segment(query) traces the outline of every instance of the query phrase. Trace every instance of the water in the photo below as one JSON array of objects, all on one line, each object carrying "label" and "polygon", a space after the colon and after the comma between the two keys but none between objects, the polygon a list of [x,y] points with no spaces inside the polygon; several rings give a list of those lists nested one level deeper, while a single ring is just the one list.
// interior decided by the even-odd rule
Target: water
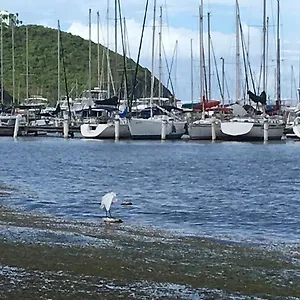
[{"label": "water", "polygon": [[[105,214],[99,207],[101,197],[107,192],[112,191],[116,192],[119,200],[112,208],[112,214],[123,219],[126,224],[170,230],[182,235],[190,235],[203,236],[264,244],[299,243],[300,237],[300,184],[299,169],[300,143],[296,142],[271,143],[267,145],[247,143],[232,143],[156,142],[120,142],[85,140],[77,139],[45,138],[21,138],[16,141],[10,138],[0,138],[0,191],[3,184],[18,189],[0,198],[2,204],[29,211],[70,219],[90,221],[100,221]],[[133,206],[121,206],[121,201],[133,201]]]}]

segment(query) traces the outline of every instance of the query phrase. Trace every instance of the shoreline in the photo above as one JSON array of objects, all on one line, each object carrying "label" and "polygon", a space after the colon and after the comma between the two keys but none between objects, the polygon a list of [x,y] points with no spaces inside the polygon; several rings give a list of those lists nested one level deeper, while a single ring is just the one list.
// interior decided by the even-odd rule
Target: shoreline
[{"label": "shoreline", "polygon": [[[0,206],[1,266],[0,278],[3,283],[0,294],[2,299],[18,299],[27,293],[38,297],[44,289],[49,298],[57,298],[60,294],[62,299],[75,299],[81,295],[86,299],[96,299],[100,292],[108,299],[123,297],[130,299],[172,299],[176,298],[189,299],[194,295],[206,295],[203,297],[213,297],[246,299],[252,297],[262,297],[262,299],[300,299],[300,249],[296,246],[287,253],[218,241],[204,238],[180,237],[158,230],[149,230],[122,225],[106,225],[102,223],[77,222],[40,215],[35,215],[13,210],[7,207]],[[14,286],[11,282],[18,283]]]}]

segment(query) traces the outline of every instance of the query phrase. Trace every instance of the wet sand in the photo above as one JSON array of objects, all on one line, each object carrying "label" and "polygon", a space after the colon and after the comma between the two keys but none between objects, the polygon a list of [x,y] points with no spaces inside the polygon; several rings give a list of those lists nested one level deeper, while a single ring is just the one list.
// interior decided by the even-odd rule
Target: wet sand
[{"label": "wet sand", "polygon": [[270,247],[266,248],[195,237],[179,237],[166,232],[118,224],[104,224],[100,217],[98,222],[77,222],[40,215],[30,214],[0,206],[0,299],[7,299],[167,299],[300,299],[300,250],[297,246],[280,249]]}]

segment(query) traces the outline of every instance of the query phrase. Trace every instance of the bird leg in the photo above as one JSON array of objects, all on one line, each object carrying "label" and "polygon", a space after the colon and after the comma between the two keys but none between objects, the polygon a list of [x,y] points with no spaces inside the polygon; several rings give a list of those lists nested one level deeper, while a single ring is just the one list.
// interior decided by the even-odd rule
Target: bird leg
[{"label": "bird leg", "polygon": [[109,211],[109,215],[112,219],[113,218],[109,209],[108,213]]}]

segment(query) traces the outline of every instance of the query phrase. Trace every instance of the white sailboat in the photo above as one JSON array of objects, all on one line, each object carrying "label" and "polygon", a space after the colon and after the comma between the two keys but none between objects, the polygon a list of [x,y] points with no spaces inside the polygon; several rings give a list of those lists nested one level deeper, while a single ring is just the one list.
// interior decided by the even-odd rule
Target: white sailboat
[{"label": "white sailboat", "polygon": [[[129,119],[128,123],[132,139],[160,139],[162,136],[162,131],[165,130],[165,139],[177,139],[181,138],[186,131],[186,122],[181,120],[176,116],[170,112],[157,105],[154,106],[160,110],[161,114],[157,115],[153,115],[153,111],[154,103],[153,105],[154,91],[154,67],[155,45],[155,34],[156,0],[154,2],[153,32],[152,41],[152,62],[151,85],[150,110],[150,118],[145,119],[141,118],[137,118],[133,117]],[[160,15],[160,22],[159,45],[159,57],[160,65],[159,69],[161,75],[161,43],[162,17],[162,13]],[[161,97],[161,80],[159,80],[159,100]],[[162,6],[160,11],[162,12]]]},{"label": "white sailboat", "polygon": [[122,113],[125,114],[127,113],[125,112],[120,113],[118,109],[114,107],[104,106],[95,107],[88,110],[89,116],[88,118],[84,118],[84,123],[80,125],[80,130],[81,134],[84,138],[99,139],[111,139],[115,138],[116,132],[115,133],[116,127],[115,129],[116,122],[119,122],[119,138],[124,138],[122,139],[130,138],[130,133],[128,125],[128,122],[126,118],[122,118]]},{"label": "white sailboat", "polygon": [[[186,122],[177,120],[171,116],[163,115],[161,116],[157,116],[151,117],[147,119],[137,118],[131,118],[128,123],[132,139],[161,139],[162,133],[162,127],[165,126],[166,130],[166,139],[180,139],[186,131]],[[165,123],[163,126],[163,121]]]},{"label": "white sailboat", "polygon": [[[115,125],[118,121],[118,138],[130,138],[130,133],[129,128],[125,116],[127,111],[125,107],[120,107],[121,113],[117,107],[118,101],[118,97],[110,97],[110,83],[108,82],[107,90],[102,90],[99,88],[91,89],[92,74],[91,73],[91,9],[89,15],[89,39],[90,43],[89,52],[89,90],[85,94],[85,99],[90,101],[89,107],[83,110],[83,119],[83,123],[80,127],[80,130],[82,137],[92,139],[111,139],[116,138],[116,130]],[[109,62],[107,66],[109,79]],[[99,54],[98,56],[98,68],[99,66]],[[99,71],[98,69],[98,83],[99,81]],[[98,29],[99,27],[99,17],[98,19]]]},{"label": "white sailboat", "polygon": [[[266,95],[265,91],[267,87],[266,78],[267,73],[266,70],[266,0],[264,0],[263,7],[263,31],[264,35],[263,44],[263,58],[262,62],[263,68],[262,67],[263,79],[263,91],[259,97],[250,92],[247,93],[253,94],[258,100],[251,98],[257,102],[262,104],[263,111],[262,115],[249,115],[246,111],[242,112],[243,107],[240,107],[240,112],[231,119],[227,121],[222,121],[220,127],[221,134],[220,139],[226,140],[243,141],[252,141],[269,139],[270,140],[281,140],[285,126],[285,122],[281,116],[270,116],[265,113]],[[237,82],[236,86],[237,92],[237,100],[239,100],[240,91],[239,76],[239,32],[240,22],[238,1],[237,0],[236,5],[237,16],[236,20],[237,28],[237,71],[236,78]],[[279,36],[279,28],[277,32],[278,45],[277,46],[277,97],[280,104],[280,57]],[[279,3],[278,6],[278,15],[277,26],[279,27]]]},{"label": "white sailboat", "polygon": [[[188,132],[190,139],[195,140],[212,140],[212,122],[216,122],[218,124],[215,119],[210,118],[212,117],[205,118],[205,106],[203,82],[204,76],[204,52],[203,43],[204,45],[203,36],[203,0],[201,0],[201,3],[199,7],[199,30],[200,52],[200,94],[200,99],[202,99],[202,113],[201,118],[191,122],[189,125]],[[193,51],[192,40],[191,42],[191,90],[192,104],[193,102]],[[219,126],[216,126],[215,130],[216,135],[219,136]],[[210,44],[210,39],[209,39],[207,44]],[[210,81],[210,71],[209,73],[209,83]],[[211,92],[209,87],[209,94]],[[210,32],[208,36],[210,37]],[[210,25],[207,26],[210,28]]]},{"label": "white sailboat", "polygon": [[218,138],[223,140],[246,141],[260,141],[264,140],[264,131],[266,130],[265,123],[269,124],[268,125],[268,140],[281,140],[285,126],[284,121],[276,117],[243,117],[239,117],[233,118],[226,122],[221,122],[220,127],[221,134]]}]

